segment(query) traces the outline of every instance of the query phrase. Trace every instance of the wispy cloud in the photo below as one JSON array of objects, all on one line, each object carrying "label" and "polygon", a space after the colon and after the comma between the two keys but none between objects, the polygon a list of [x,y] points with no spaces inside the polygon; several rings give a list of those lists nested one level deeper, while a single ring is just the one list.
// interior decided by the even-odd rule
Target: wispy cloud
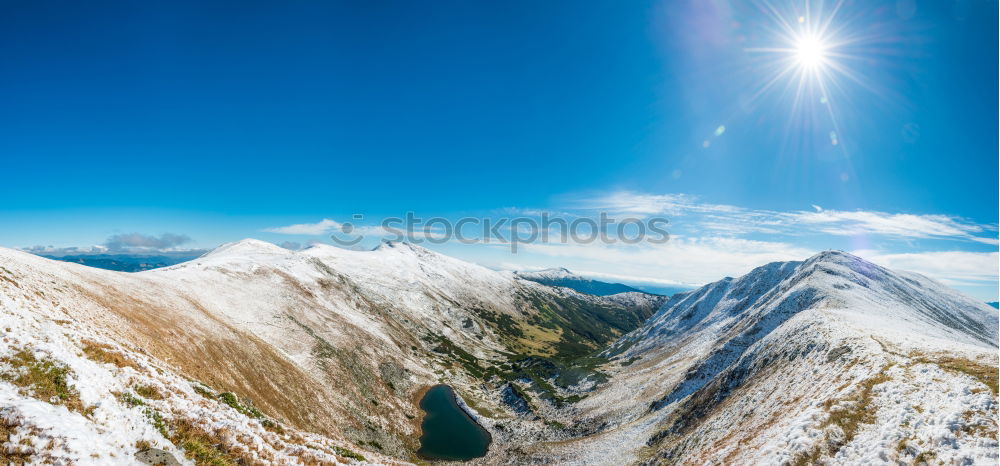
[{"label": "wispy cloud", "polygon": [[601,210],[625,213],[651,215],[679,215],[692,212],[740,212],[745,210],[735,206],[700,202],[696,196],[678,193],[668,194],[658,194],[638,193],[627,191],[620,191],[601,195],[584,197],[572,202],[573,207],[584,209]]},{"label": "wispy cloud", "polygon": [[997,225],[976,223],[959,217],[937,214],[890,213],[876,211],[851,211],[829,210],[811,203],[812,210],[783,211],[752,209],[729,205],[703,202],[698,197],[685,194],[654,194],[620,191],[597,196],[584,196],[574,203],[582,208],[608,211],[621,214],[662,215],[684,218],[683,223],[690,230],[738,235],[754,233],[784,234],[788,235],[821,234],[843,236],[872,235],[896,238],[962,240],[997,245]]},{"label": "wispy cloud", "polygon": [[843,211],[824,210],[813,212],[804,211],[788,214],[795,225],[816,226],[822,232],[835,235],[846,235],[850,236],[864,233],[897,237],[918,238],[954,238],[996,243],[996,238],[979,237],[975,235],[989,231],[992,227],[985,225],[980,225],[955,217],[939,215],[894,214],[872,211]]},{"label": "wispy cloud", "polygon": [[286,226],[267,228],[263,231],[273,233],[292,235],[309,235],[314,236],[326,234],[342,227],[340,223],[330,219],[324,219],[316,223],[311,223],[295,224]]},{"label": "wispy cloud", "polygon": [[873,251],[855,251],[854,253],[880,265],[893,269],[915,272],[937,279],[949,285],[979,285],[996,283],[1000,277],[1000,252],[939,251],[908,253],[881,253]]}]

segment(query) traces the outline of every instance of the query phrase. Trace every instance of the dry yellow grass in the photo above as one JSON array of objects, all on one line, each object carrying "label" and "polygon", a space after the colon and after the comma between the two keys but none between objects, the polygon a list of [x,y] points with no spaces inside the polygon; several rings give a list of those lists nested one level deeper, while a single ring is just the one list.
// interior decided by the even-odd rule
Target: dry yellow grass
[{"label": "dry yellow grass", "polygon": [[922,363],[930,363],[935,364],[943,369],[968,375],[978,380],[989,388],[993,392],[994,396],[998,395],[998,367],[969,359],[947,355],[932,356],[926,355],[916,355],[913,362]]},{"label": "dry yellow grass", "polygon": [[139,370],[140,366],[135,362],[121,353],[115,350],[112,346],[90,340],[83,340],[83,353],[90,359],[99,362],[114,365],[119,368],[130,367]]},{"label": "dry yellow grass", "polygon": [[[187,301],[191,308],[183,312],[140,300],[126,292],[108,287],[102,288],[100,295],[79,286],[77,291],[84,294],[98,305],[110,312],[108,326],[115,327],[110,320],[116,315],[128,323],[128,330],[119,336],[161,360],[168,361],[183,375],[194,380],[200,380],[220,390],[238,393],[253,400],[258,407],[297,428],[324,434],[336,433],[349,426],[350,419],[340,413],[325,409],[330,393],[322,384],[275,350],[272,346],[221,321],[212,313],[193,301]],[[205,318],[196,320],[185,315],[193,311]],[[302,409],[305,405],[322,409]],[[122,321],[115,319],[117,325]]]},{"label": "dry yellow grass", "polygon": [[169,439],[176,445],[185,451],[185,456],[199,466],[221,466],[263,464],[267,463],[240,449],[229,447],[222,432],[211,432],[185,419],[181,419],[170,422],[171,432]]},{"label": "dry yellow grass", "polygon": [[843,431],[845,437],[844,444],[849,443],[855,436],[860,426],[864,424],[871,424],[875,422],[877,410],[871,409],[871,404],[873,397],[873,388],[877,385],[889,381],[890,377],[885,374],[885,368],[879,374],[860,383],[853,395],[845,399],[837,400],[829,400],[823,404],[830,415],[821,427],[836,425]]}]

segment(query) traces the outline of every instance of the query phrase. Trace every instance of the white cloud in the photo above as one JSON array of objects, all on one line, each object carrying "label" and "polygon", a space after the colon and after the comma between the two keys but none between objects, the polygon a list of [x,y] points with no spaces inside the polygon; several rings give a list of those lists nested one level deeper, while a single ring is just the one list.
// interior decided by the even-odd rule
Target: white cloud
[{"label": "white cloud", "polygon": [[638,193],[627,191],[620,191],[593,197],[583,198],[574,202],[576,207],[586,209],[603,210],[624,213],[651,215],[659,214],[670,215],[679,215],[691,212],[739,212],[745,210],[734,206],[699,202],[696,196],[684,194],[656,194]]},{"label": "white cloud", "polygon": [[944,251],[905,253],[891,253],[885,254],[872,251],[856,251],[855,254],[882,266],[892,269],[916,272],[950,285],[995,284],[1000,278],[1000,253],[992,252]]},{"label": "white cloud", "polygon": [[263,230],[272,233],[295,235],[322,235],[332,231],[341,227],[341,223],[328,219],[324,219],[317,223],[294,224],[288,226],[268,228]]}]

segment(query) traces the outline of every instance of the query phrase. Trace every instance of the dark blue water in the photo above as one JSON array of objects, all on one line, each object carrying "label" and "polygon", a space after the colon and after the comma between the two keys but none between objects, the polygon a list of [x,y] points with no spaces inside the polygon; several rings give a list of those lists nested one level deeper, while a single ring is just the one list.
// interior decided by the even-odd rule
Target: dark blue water
[{"label": "dark blue water", "polygon": [[424,459],[462,461],[484,456],[491,441],[490,434],[473,420],[457,403],[454,392],[448,385],[437,385],[430,388],[420,402],[420,408],[426,412],[422,425],[421,446],[417,453]]}]

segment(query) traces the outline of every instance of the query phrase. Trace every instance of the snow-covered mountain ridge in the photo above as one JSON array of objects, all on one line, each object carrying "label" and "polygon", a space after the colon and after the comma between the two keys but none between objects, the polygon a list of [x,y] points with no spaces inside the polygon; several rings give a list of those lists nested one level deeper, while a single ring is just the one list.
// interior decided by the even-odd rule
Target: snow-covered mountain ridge
[{"label": "snow-covered mountain ridge", "polygon": [[[757,268],[741,278],[727,278],[693,291],[673,296],[648,322],[611,346],[606,354],[621,362],[621,367],[609,372],[609,382],[576,406],[585,413],[579,421],[604,427],[569,443],[536,448],[562,461],[590,463],[615,462],[591,453],[615,446],[618,462],[702,464],[920,463],[991,464],[997,461],[997,311],[920,275],[890,271],[843,252],[829,251],[800,262],[773,263]],[[600,409],[616,400],[614,410]]]},{"label": "snow-covered mountain ridge", "polygon": [[350,251],[323,245],[294,252],[260,241],[246,240],[225,245],[193,261],[134,274],[99,270],[0,248],[0,329],[0,375],[2,460],[130,464],[159,451],[183,462],[318,464],[365,460],[380,463],[415,460],[421,413],[416,404],[425,388],[440,382],[451,384],[494,441],[482,464],[540,462],[583,464],[676,463],[686,464],[919,463],[932,459],[952,464],[997,461],[997,311],[922,276],[884,269],[842,252],[825,252],[801,262],[774,263],[667,299],[636,292],[600,297],[547,286],[402,243],[387,243],[372,251]]}]

